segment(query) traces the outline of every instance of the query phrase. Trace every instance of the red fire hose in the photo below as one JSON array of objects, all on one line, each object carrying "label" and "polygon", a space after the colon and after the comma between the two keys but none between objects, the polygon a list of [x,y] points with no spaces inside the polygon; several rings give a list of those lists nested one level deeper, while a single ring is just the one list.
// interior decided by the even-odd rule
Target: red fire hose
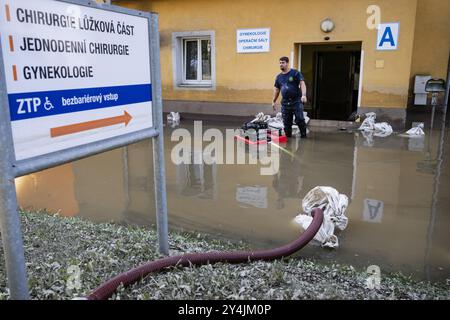
[{"label": "red fire hose", "polygon": [[107,299],[113,295],[116,290],[121,284],[127,286],[138,281],[150,273],[159,271],[172,266],[184,266],[210,264],[219,262],[238,263],[242,263],[260,260],[272,260],[289,256],[302,248],[311,241],[322,225],[323,219],[323,213],[321,209],[317,208],[312,211],[313,220],[309,227],[294,241],[281,247],[266,250],[250,251],[220,252],[192,253],[170,257],[163,258],[155,261],[148,262],[138,267],[118,275],[97,287],[93,292],[88,295],[87,300],[102,300]]}]

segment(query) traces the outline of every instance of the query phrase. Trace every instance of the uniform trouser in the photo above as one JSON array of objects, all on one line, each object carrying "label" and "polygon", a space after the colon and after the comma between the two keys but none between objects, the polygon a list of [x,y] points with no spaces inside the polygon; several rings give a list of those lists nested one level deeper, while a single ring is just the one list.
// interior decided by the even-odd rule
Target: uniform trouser
[{"label": "uniform trouser", "polygon": [[287,137],[291,137],[292,135],[293,116],[295,115],[295,122],[298,126],[302,137],[306,137],[306,125],[303,113],[303,106],[301,102],[298,102],[290,104],[282,104],[282,114],[284,126],[285,133]]}]

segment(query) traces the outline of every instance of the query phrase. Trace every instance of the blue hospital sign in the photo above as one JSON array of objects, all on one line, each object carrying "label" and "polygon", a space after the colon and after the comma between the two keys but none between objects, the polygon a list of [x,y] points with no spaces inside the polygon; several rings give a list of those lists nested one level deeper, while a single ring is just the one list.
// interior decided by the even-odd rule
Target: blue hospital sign
[{"label": "blue hospital sign", "polygon": [[62,1],[38,0],[0,0],[0,33],[4,70],[0,70],[5,78],[8,97],[10,118],[16,161],[23,160],[128,134],[153,127],[148,21],[146,17],[140,17]]},{"label": "blue hospital sign", "polygon": [[398,45],[399,27],[399,23],[386,23],[384,24],[380,24],[378,29],[377,44],[377,50],[397,50]]}]

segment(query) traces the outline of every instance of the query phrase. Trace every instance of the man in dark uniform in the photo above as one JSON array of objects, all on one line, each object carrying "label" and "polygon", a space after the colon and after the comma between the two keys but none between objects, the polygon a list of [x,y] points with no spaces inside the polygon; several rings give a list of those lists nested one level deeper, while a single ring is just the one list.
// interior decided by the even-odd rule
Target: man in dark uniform
[{"label": "man in dark uniform", "polygon": [[281,106],[282,106],[281,110],[283,118],[284,128],[287,137],[292,137],[292,132],[293,117],[295,114],[295,123],[298,125],[300,132],[302,138],[306,138],[306,125],[303,113],[303,103],[307,103],[306,92],[306,87],[303,75],[297,70],[289,68],[289,57],[281,57],[279,60],[281,72],[275,79],[274,89],[272,106],[275,112],[277,108],[277,104],[276,102],[281,90],[282,97]]}]

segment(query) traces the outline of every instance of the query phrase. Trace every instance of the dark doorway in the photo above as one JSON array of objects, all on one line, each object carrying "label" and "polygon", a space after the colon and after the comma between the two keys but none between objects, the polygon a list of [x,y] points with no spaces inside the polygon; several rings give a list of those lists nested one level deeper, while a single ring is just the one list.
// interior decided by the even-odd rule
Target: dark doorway
[{"label": "dark doorway", "polygon": [[313,119],[336,120],[349,120],[356,111],[358,106],[360,65],[361,53],[361,43],[356,44],[310,45],[301,45],[302,63],[302,70],[306,80],[309,93],[309,105],[304,108]]}]

